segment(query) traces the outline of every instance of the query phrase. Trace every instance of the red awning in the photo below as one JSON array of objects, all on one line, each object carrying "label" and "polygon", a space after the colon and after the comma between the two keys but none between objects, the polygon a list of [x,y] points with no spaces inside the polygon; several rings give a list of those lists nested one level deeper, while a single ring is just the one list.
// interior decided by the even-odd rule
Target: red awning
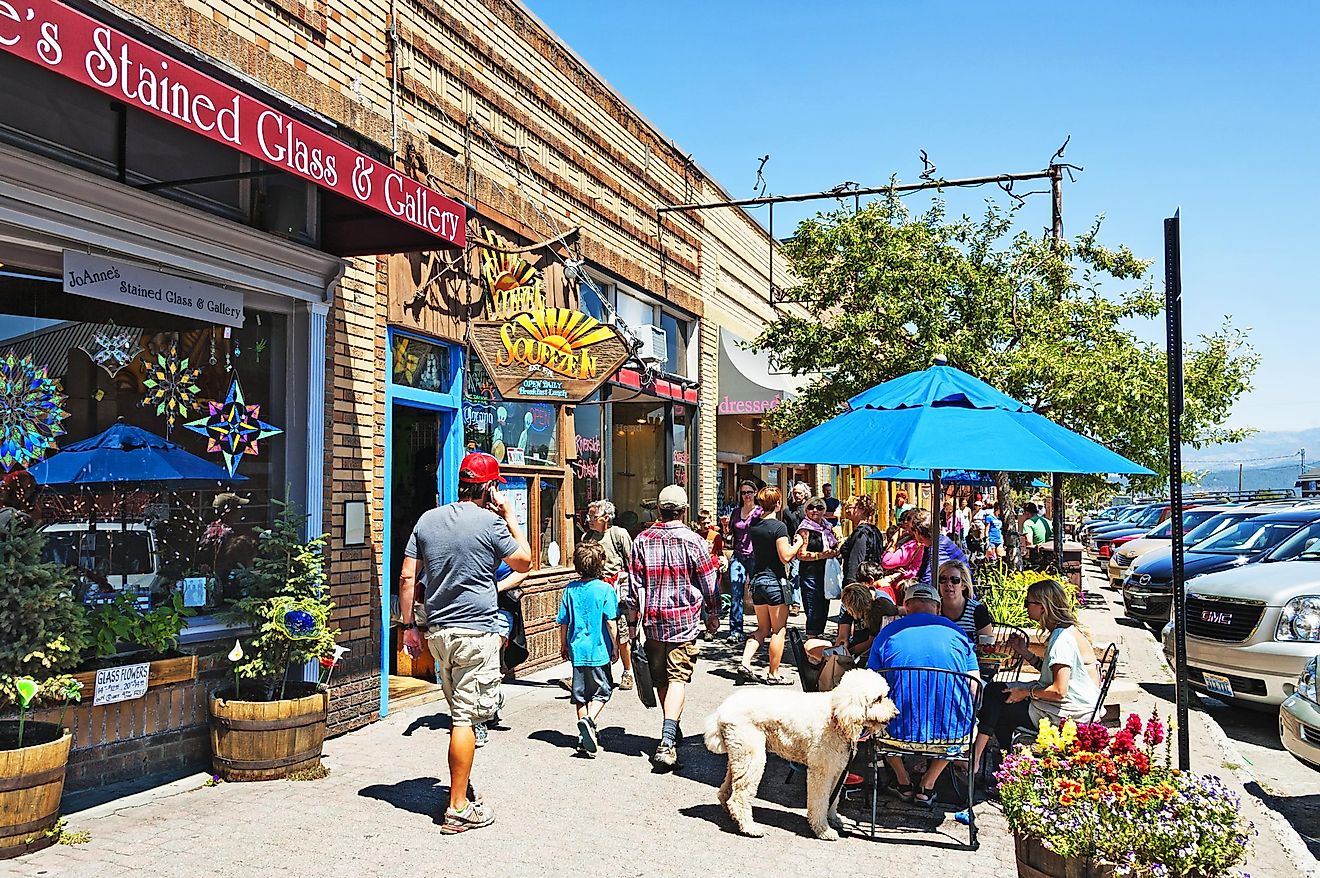
[{"label": "red awning", "polygon": [[8,14],[0,3],[0,49],[38,65],[312,183],[326,191],[323,230],[327,251],[344,256],[462,247],[466,244],[466,209],[462,204],[278,110],[115,29],[54,0],[30,0],[23,15]]},{"label": "red awning", "polygon": [[686,387],[680,383],[658,378],[651,384],[644,384],[642,376],[637,370],[629,368],[620,368],[610,381],[618,385],[644,391],[666,399],[696,405],[700,396],[696,388]]}]

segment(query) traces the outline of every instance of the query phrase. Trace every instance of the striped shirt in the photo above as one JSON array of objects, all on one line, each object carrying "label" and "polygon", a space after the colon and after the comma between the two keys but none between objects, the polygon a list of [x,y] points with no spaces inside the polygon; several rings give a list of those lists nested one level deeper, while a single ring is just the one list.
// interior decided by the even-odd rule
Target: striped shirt
[{"label": "striped shirt", "polygon": [[628,600],[631,606],[639,607],[643,629],[648,639],[670,643],[692,642],[698,637],[703,607],[707,614],[719,615],[718,563],[712,556],[705,540],[679,520],[653,523],[634,540],[628,580]]}]

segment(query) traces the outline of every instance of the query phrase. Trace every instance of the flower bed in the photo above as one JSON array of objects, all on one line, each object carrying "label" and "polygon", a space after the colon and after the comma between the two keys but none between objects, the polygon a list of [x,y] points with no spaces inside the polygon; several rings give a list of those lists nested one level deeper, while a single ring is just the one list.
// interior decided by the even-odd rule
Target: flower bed
[{"label": "flower bed", "polygon": [[1116,875],[1209,878],[1228,875],[1243,861],[1253,828],[1241,815],[1239,798],[1216,777],[1191,774],[1172,768],[1171,745],[1157,714],[1145,723],[1134,713],[1123,728],[1112,733],[1102,725],[1067,722],[1059,729],[1042,720],[1035,744],[1007,757],[996,775],[1005,818],[1017,836],[1039,840],[1045,848],[1066,859],[1112,865]]}]

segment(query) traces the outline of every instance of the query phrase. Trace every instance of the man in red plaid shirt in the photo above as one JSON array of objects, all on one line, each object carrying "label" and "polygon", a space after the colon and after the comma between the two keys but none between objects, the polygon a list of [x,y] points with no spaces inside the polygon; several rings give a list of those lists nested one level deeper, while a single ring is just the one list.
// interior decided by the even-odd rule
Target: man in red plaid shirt
[{"label": "man in red plaid shirt", "polygon": [[718,561],[712,557],[706,541],[684,524],[683,517],[689,506],[685,490],[672,484],[661,491],[658,500],[658,520],[635,538],[628,579],[628,602],[631,613],[640,612],[640,620],[646,637],[645,652],[650,675],[663,709],[664,721],[661,738],[651,762],[659,768],[673,769],[677,764],[678,727],[685,700],[685,686],[690,682],[699,650],[699,629],[704,607],[705,629],[714,634],[720,625],[720,598],[718,586]]}]

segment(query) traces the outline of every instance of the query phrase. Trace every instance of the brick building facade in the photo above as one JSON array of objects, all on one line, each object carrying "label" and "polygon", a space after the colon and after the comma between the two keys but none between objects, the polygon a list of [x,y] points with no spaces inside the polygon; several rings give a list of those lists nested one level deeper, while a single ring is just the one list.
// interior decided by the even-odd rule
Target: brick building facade
[{"label": "brick building facade", "polygon": [[[162,190],[181,213],[221,215],[220,223],[246,225],[232,248],[291,241],[297,258],[271,251],[272,262],[303,260],[307,277],[321,271],[322,301],[298,300],[279,321],[291,327],[283,391],[271,365],[271,398],[289,396],[280,413],[291,430],[266,481],[283,477],[329,539],[328,566],[341,642],[353,651],[335,676],[331,731],[349,731],[373,720],[388,703],[388,674],[397,670],[389,623],[401,542],[417,509],[452,496],[457,457],[480,429],[518,433],[517,414],[526,418],[518,448],[529,447],[534,426],[548,433],[529,462],[509,470],[525,480],[539,561],[523,601],[533,668],[557,658],[551,623],[585,501],[613,496],[631,526],[643,526],[658,488],[673,480],[687,485],[695,509],[718,507],[753,452],[774,441],[753,417],[721,413],[721,346],[754,337],[775,312],[768,300],[771,239],[749,215],[734,209],[657,215],[656,206],[726,199],[721,188],[517,0],[364,0],[69,0],[72,6],[342,142],[467,206],[466,249],[405,247],[410,230],[398,226],[398,246],[354,246],[358,217],[312,187],[307,210],[318,218],[303,238],[275,220],[279,182],[240,184],[232,216],[206,183]],[[466,331],[486,305],[483,240],[512,251],[539,277],[547,304],[624,322],[646,344],[594,398],[579,405],[516,408],[474,398]],[[201,678],[176,697],[150,693],[144,702],[95,708],[78,729],[70,785],[87,785],[162,769],[195,767],[205,750],[205,692],[225,671],[214,650],[221,630],[192,632]],[[407,346],[435,359],[439,383],[402,378],[394,366]],[[725,462],[720,459],[726,429],[755,443]],[[242,161],[238,173],[260,181],[268,166]],[[122,166],[118,181],[103,184],[111,197],[126,185]],[[137,191],[153,191],[145,163]],[[113,177],[113,167],[92,167],[90,177]],[[16,71],[29,62],[0,57]],[[35,138],[13,148],[32,151]]]}]

